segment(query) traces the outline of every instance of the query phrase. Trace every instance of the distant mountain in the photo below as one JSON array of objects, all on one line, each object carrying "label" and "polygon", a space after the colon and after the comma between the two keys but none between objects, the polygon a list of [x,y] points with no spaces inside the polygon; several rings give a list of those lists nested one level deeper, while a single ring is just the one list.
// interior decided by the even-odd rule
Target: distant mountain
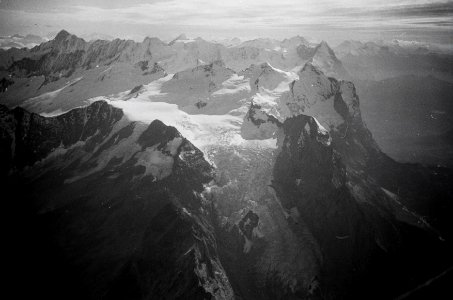
[{"label": "distant mountain", "polygon": [[[93,63],[110,64],[117,61],[133,63],[146,60],[152,63],[157,62],[170,72],[180,71],[194,66],[198,59],[208,64],[221,58],[230,67],[237,71],[243,70],[252,63],[260,64],[266,61],[282,69],[288,70],[303,64],[310,57],[298,57],[296,48],[302,45],[310,47],[307,41],[301,37],[296,37],[282,41],[267,39],[261,39],[246,41],[239,45],[227,47],[223,45],[206,41],[200,38],[194,39],[188,39],[183,33],[167,45],[156,38],[147,38],[141,43],[116,39],[112,41],[98,40],[88,42],[63,30],[50,41],[36,47],[24,56],[36,58],[49,52],[56,52],[74,56],[78,50],[81,58],[77,58],[77,67],[92,67]],[[8,57],[8,52],[4,52],[2,56],[3,65],[8,65],[8,60],[17,60],[13,54]],[[66,65],[67,69],[72,68]]]},{"label": "distant mountain", "polygon": [[303,37],[299,36],[295,36],[287,39],[285,39],[282,41],[280,46],[283,48],[290,49],[290,48],[297,47],[301,45],[309,46],[311,44]]},{"label": "distant mountain", "polygon": [[334,52],[325,41],[323,41],[315,48],[313,56],[310,60],[311,63],[319,69],[323,71],[326,75],[340,79],[346,79],[350,78],[350,76],[339,59],[336,56]]},{"label": "distant mountain", "polygon": [[236,37],[235,38],[229,39],[228,38],[226,39],[214,40],[214,42],[219,43],[227,47],[234,47],[240,45],[242,42],[240,38]]},{"label": "distant mountain", "polygon": [[176,43],[177,42],[183,42],[187,40],[188,40],[186,35],[184,33],[182,34],[181,34],[170,42],[169,44],[170,46]]},{"label": "distant mountain", "polygon": [[260,38],[252,40],[246,41],[237,46],[240,47],[252,47],[262,49],[275,50],[279,50],[280,44],[281,42],[277,40],[273,39],[265,38]]},{"label": "distant mountain", "polygon": [[16,34],[15,35],[9,36],[4,36],[0,37],[0,49],[4,49],[4,50],[12,48],[31,48],[42,43],[48,40],[44,38],[36,35],[33,35],[29,34],[25,36],[24,36]]},{"label": "distant mountain", "polygon": [[275,90],[279,85],[287,79],[287,74],[273,67],[268,63],[263,63],[259,65],[252,65],[241,73],[245,78],[249,78],[250,82],[251,92],[257,92],[261,89],[271,90]]},{"label": "distant mountain", "polygon": [[407,42],[395,40],[390,42],[370,42],[364,43],[356,41],[345,41],[334,49],[346,68],[354,79],[359,80],[378,80],[407,75],[411,75],[424,76],[431,75],[443,80],[447,80],[453,83],[453,75],[452,71],[453,63],[453,54],[441,50],[433,46],[425,44],[413,42]]},{"label": "distant mountain", "polygon": [[[102,40],[88,41],[62,30],[51,40],[29,49],[10,49],[6,51],[0,50],[0,78],[12,78],[14,84],[0,94],[3,103],[12,106],[28,102],[25,106],[34,111],[34,102],[46,101],[53,104],[46,109],[47,112],[58,109],[70,109],[75,100],[80,103],[91,97],[104,96],[131,89],[135,86],[148,83],[169,73],[176,73],[222,60],[226,67],[238,72],[246,69],[253,64],[257,65],[267,63],[278,69],[290,71],[300,69],[304,63],[310,60],[321,69],[331,76],[346,78],[346,72],[326,43],[316,47],[311,47],[304,38],[298,36],[282,41],[267,39],[259,39],[228,47],[221,44],[207,41],[200,38],[189,39],[183,34],[168,44],[156,38],[146,38],[140,43],[129,40]],[[155,72],[151,70],[157,64],[161,71]],[[76,84],[79,88],[69,88]]]},{"label": "distant mountain", "polygon": [[390,41],[374,41],[364,42],[347,40],[343,42],[334,49],[338,56],[342,58],[348,55],[356,56],[363,55],[376,55],[382,52],[382,54],[389,53],[399,55],[422,54],[447,54],[442,49],[435,45],[414,41],[407,41],[394,39]]},{"label": "distant mountain", "polygon": [[93,34],[82,35],[82,39],[83,38],[87,41],[103,40],[107,40],[110,41],[115,39],[114,37],[106,34],[96,33],[91,33]]},{"label": "distant mountain", "polygon": [[379,44],[375,42],[368,42],[364,43],[359,41],[344,41],[339,45],[335,48],[335,52],[340,58],[344,57],[348,55],[354,56],[365,55],[374,56],[372,55],[387,54],[391,52],[396,53],[395,48],[391,48],[387,45]]}]

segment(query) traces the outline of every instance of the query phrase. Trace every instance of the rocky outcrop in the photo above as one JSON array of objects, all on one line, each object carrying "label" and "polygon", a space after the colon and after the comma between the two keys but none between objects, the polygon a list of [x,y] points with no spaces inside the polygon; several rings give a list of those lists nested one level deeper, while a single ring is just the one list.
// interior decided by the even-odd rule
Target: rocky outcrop
[{"label": "rocky outcrop", "polygon": [[[78,69],[90,69],[100,65],[110,65],[114,63],[126,62],[132,64],[152,61],[153,65],[157,61],[153,58],[159,54],[159,59],[161,59],[167,45],[157,39],[146,39],[141,43],[137,43],[133,41],[116,39],[112,41],[98,40],[91,42],[87,42],[82,39],[63,30],[52,40],[44,43],[29,50],[29,54],[22,58],[15,60],[8,67],[8,71],[17,77],[26,77],[44,75],[46,78],[45,84],[56,80],[62,77],[69,77]],[[152,69],[157,72],[162,70]]]},{"label": "rocky outcrop", "polygon": [[51,118],[46,118],[36,114],[27,111],[19,107],[10,110],[3,106],[1,108],[1,127],[2,145],[1,150],[4,164],[3,165],[2,176],[4,176],[10,171],[14,169],[20,170],[27,166],[31,166],[38,161],[43,159],[60,146],[68,148],[79,142],[84,142],[88,141],[87,149],[93,149],[96,143],[105,138],[111,132],[113,127],[123,116],[123,112],[119,109],[113,107],[104,102],[97,102],[87,107],[75,109],[64,115]]},{"label": "rocky outcrop", "polygon": [[15,83],[14,82],[14,81],[5,77],[0,80],[0,93],[6,92],[7,91],[9,86]]},{"label": "rocky outcrop", "polygon": [[[204,186],[213,179],[213,168],[203,159],[203,154],[173,128],[157,120],[149,125],[129,122],[120,111],[104,102],[96,102],[89,106],[74,110],[54,118],[45,118],[20,109],[10,110],[2,107],[0,119],[2,123],[1,139],[2,163],[3,172],[2,183],[6,183],[4,192],[12,192],[25,202],[9,201],[8,207],[11,214],[20,224],[16,229],[22,240],[16,244],[17,249],[36,243],[28,258],[21,257],[19,266],[27,266],[33,279],[34,293],[47,298],[124,299],[173,298],[196,299],[232,299],[234,294],[218,256],[215,238],[210,220],[210,206],[203,196]],[[52,288],[45,288],[45,282],[53,282]],[[78,291],[71,294],[68,290]]]},{"label": "rocky outcrop", "polygon": [[267,114],[261,110],[261,106],[256,104],[252,102],[248,111],[244,119],[243,123],[241,127],[241,136],[245,139],[250,140],[259,139],[257,140],[269,139],[275,137],[281,125],[280,121],[273,116]]},{"label": "rocky outcrop", "polygon": [[17,50],[11,49],[4,53],[0,52],[0,56],[5,58],[0,62],[16,77],[26,77],[44,75],[46,79],[44,85],[63,77],[68,77],[78,70],[92,69],[98,66],[108,66],[119,63],[137,64],[139,68],[143,68],[145,64],[152,65],[156,63],[169,72],[174,73],[203,64],[209,64],[222,59],[228,67],[240,72],[252,64],[260,65],[265,62],[269,62],[279,68],[289,70],[310,60],[315,64],[329,74],[343,76],[345,71],[341,64],[327,45],[323,42],[316,48],[311,47],[306,40],[300,37],[295,37],[281,41],[260,39],[246,42],[236,47],[227,47],[223,45],[206,41],[200,38],[191,40],[182,35],[168,44],[163,42],[156,38],[146,38],[140,43],[129,40],[115,39],[111,41],[104,40],[86,41],[63,30],[52,40],[41,44],[31,49],[16,54]]},{"label": "rocky outcrop", "polygon": [[204,102],[209,105],[209,100],[214,93],[222,88],[222,84],[234,74],[234,71],[226,67],[224,61],[215,61],[209,64],[205,64],[176,73],[171,80],[167,81],[162,84],[161,92],[171,96],[167,97],[169,102],[178,104],[179,107],[186,110],[195,109],[195,108],[200,109],[207,105],[201,104]]},{"label": "rocky outcrop", "polygon": [[268,89],[269,90],[273,90],[278,87],[278,85],[286,79],[286,76],[281,71],[274,68],[267,62],[259,65],[252,65],[244,71],[239,73],[239,75],[243,75],[246,78],[250,78],[250,87],[252,92],[256,92],[260,91],[260,88]]},{"label": "rocky outcrop", "polygon": [[[295,285],[292,293],[295,297],[348,298],[352,297],[385,298],[402,293],[406,287],[411,285],[410,280],[402,280],[403,274],[410,273],[414,280],[420,282],[430,274],[440,273],[448,260],[444,255],[451,245],[442,243],[446,227],[440,232],[418,213],[414,202],[426,201],[426,197],[409,192],[409,186],[420,192],[429,187],[442,192],[442,204],[448,197],[448,189],[428,176],[414,184],[404,183],[400,175],[421,172],[420,168],[396,163],[382,153],[361,119],[359,100],[352,83],[328,78],[310,63],[299,73],[300,79],[292,84],[287,104],[301,107],[282,122],[273,120],[271,116],[252,104],[247,115],[251,127],[257,133],[264,125],[276,127],[271,132],[277,134],[279,147],[273,169],[272,186],[284,210],[290,214],[292,219],[302,223],[305,230],[313,235],[314,244],[319,246],[321,257],[320,269],[311,288],[307,285]],[[430,262],[413,266],[409,260],[424,260],[426,255],[430,255]],[[384,290],[378,288],[383,284],[388,287]],[[431,171],[424,169],[425,177]],[[443,259],[434,253],[442,253]],[[390,188],[389,182],[395,183]],[[417,241],[424,241],[423,246]]]},{"label": "rocky outcrop", "polygon": [[327,76],[334,77],[338,79],[349,79],[350,76],[341,62],[336,56],[334,52],[324,40],[314,50],[314,55],[310,58],[309,62],[324,72]]},{"label": "rocky outcrop", "polygon": [[[349,123],[352,131],[356,133],[354,147],[352,139],[342,144],[342,137],[334,133],[331,144],[325,142],[325,134],[319,134],[319,124],[311,117],[300,115],[284,121],[283,133],[280,137],[281,150],[275,163],[273,186],[283,206],[288,209],[296,209],[320,246],[323,259],[319,280],[319,292],[326,298],[359,297],[381,298],[400,293],[410,283],[401,279],[401,274],[409,272],[418,280],[429,274],[433,274],[441,270],[445,258],[438,260],[434,253],[445,253],[447,247],[439,241],[437,232],[424,222],[421,217],[403,205],[409,199],[389,197],[389,192],[379,186],[379,181],[364,172],[364,166],[373,165],[373,160],[382,154],[373,153],[374,146],[369,145],[356,124]],[[419,264],[416,271],[406,261],[423,257],[431,252],[431,263]],[[421,240],[425,242],[415,250],[413,245]],[[388,287],[384,291],[378,289],[383,283]],[[370,290],[374,291],[372,296],[368,294]],[[352,156],[359,160],[353,162]],[[391,269],[394,274],[387,273]]]}]

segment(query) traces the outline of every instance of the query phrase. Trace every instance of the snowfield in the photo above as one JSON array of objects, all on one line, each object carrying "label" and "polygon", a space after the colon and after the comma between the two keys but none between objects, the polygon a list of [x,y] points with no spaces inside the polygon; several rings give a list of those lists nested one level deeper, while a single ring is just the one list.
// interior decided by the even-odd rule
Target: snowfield
[{"label": "snowfield", "polygon": [[[250,105],[251,101],[259,102],[267,112],[278,114],[277,109],[279,96],[289,89],[289,83],[297,76],[291,73],[279,71],[279,82],[274,82],[275,90],[262,89],[258,93],[252,94],[250,78],[234,73],[228,76],[216,69],[215,77],[219,76],[227,78],[221,84],[217,84],[217,89],[208,95],[206,101],[206,107],[197,108],[195,104],[198,96],[206,91],[205,74],[193,74],[187,70],[182,72],[190,78],[181,79],[181,75],[177,76],[170,74],[141,87],[137,92],[125,91],[115,96],[107,97],[97,97],[89,99],[89,103],[101,100],[105,100],[114,106],[122,109],[129,120],[148,124],[157,119],[170,126],[174,127],[197,147],[205,152],[213,146],[235,146],[249,148],[261,148],[272,149],[276,148],[276,138],[272,138],[261,140],[244,139],[241,135],[241,128]],[[176,87],[169,91],[168,87]]]},{"label": "snowfield", "polygon": [[[243,71],[238,73],[228,68],[220,61],[185,70],[175,74],[170,74],[146,84],[119,93],[115,95],[94,97],[87,100],[87,104],[101,100],[107,101],[112,105],[122,109],[128,119],[148,124],[157,119],[168,125],[174,127],[186,138],[205,153],[210,152],[212,148],[232,146],[242,148],[273,149],[277,147],[276,133],[278,129],[275,125],[268,122],[267,115],[272,116],[281,121],[291,116],[301,113],[313,116],[324,131],[334,125],[341,124],[343,120],[334,110],[331,95],[332,86],[329,80],[310,65],[296,73],[279,70],[268,63],[253,65]],[[255,112],[259,125],[248,121],[248,112],[252,103],[260,110]],[[46,113],[47,116],[61,114],[63,110],[58,110],[51,113]],[[59,90],[48,94],[58,93]]]}]

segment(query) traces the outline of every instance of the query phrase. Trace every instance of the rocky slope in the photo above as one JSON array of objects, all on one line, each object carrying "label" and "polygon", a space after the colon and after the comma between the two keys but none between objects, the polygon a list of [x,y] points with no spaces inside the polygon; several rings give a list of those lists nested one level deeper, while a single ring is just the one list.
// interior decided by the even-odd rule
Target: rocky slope
[{"label": "rocky slope", "polygon": [[307,61],[311,59],[331,76],[343,76],[344,71],[341,64],[325,42],[315,48],[301,37],[295,37],[281,41],[261,39],[243,42],[239,45],[228,47],[221,44],[204,40],[200,38],[192,39],[182,36],[167,44],[156,38],[146,38],[141,42],[117,39],[111,40],[97,40],[88,42],[63,30],[53,39],[30,49],[18,49],[0,50],[0,78],[11,78],[14,83],[0,94],[1,102],[10,107],[21,105],[32,111],[35,111],[33,104],[23,102],[28,100],[35,101],[52,98],[52,102],[59,102],[58,107],[64,110],[77,106],[68,104],[75,102],[81,103],[88,98],[116,94],[142,84],[147,84],[170,73],[176,73],[218,61],[223,61],[226,67],[238,72],[246,69],[252,64],[259,65],[266,62],[275,67],[287,71],[299,68]]},{"label": "rocky slope", "polygon": [[322,71],[328,76],[336,78],[345,80],[350,79],[350,76],[341,62],[336,56],[334,52],[324,40],[314,49],[314,56],[308,61]]},{"label": "rocky slope", "polygon": [[[310,278],[276,272],[272,280],[273,286],[290,276],[294,279],[279,291],[268,289],[267,293],[273,298],[304,298],[319,297],[325,299],[348,298],[390,298],[401,293],[415,282],[421,282],[427,274],[436,275],[452,262],[445,256],[451,246],[449,240],[451,236],[447,219],[439,211],[433,214],[435,207],[450,207],[451,190],[448,186],[450,171],[442,169],[424,169],[418,166],[398,164],[383,154],[362,122],[358,98],[352,83],[329,78],[311,65],[306,65],[299,75],[300,79],[292,84],[286,103],[293,115],[282,122],[260,110],[259,106],[253,104],[246,117],[247,131],[243,132],[246,138],[269,138],[273,133],[278,136],[278,148],[272,172],[271,184],[282,207],[287,215],[290,231],[300,238],[310,236],[312,255],[304,254],[302,259],[291,262],[294,267],[299,263],[316,262],[316,270]],[[262,252],[269,240],[265,233],[253,239]],[[437,204],[431,203],[431,214],[422,205],[436,198]],[[423,261],[430,256],[430,262]]]},{"label": "rocky slope", "polygon": [[[10,254],[19,261],[11,271],[30,287],[29,291],[18,292],[25,296],[33,289],[33,295],[54,299],[125,299],[175,298],[203,299],[207,298],[229,299],[233,297],[233,290],[218,258],[215,238],[210,221],[209,205],[203,197],[203,186],[213,179],[212,167],[203,159],[203,154],[173,128],[157,120],[148,125],[128,121],[121,111],[103,102],[96,102],[91,105],[54,118],[45,118],[25,111],[19,108],[11,111],[2,106],[1,125],[2,179],[11,219],[18,223],[11,235],[15,245]],[[19,273],[22,268],[26,269],[29,280]]]},{"label": "rocky slope", "polygon": [[[451,170],[398,164],[382,153],[362,120],[359,98],[352,83],[327,76],[312,60],[296,73],[279,70],[269,63],[255,64],[238,74],[223,60],[196,66],[121,93],[53,117],[46,118],[18,107],[12,110],[1,106],[0,149],[3,160],[1,174],[8,205],[17,226],[10,243],[21,267],[31,269],[34,290],[47,298],[138,299],[309,299],[394,298],[440,273],[450,265],[451,237]],[[194,51],[193,42],[182,36],[172,44],[184,51]],[[327,45],[320,45],[318,55],[335,59]],[[142,63],[137,68],[146,67],[162,71],[158,65]],[[76,47],[80,41],[67,36],[69,45]]]}]

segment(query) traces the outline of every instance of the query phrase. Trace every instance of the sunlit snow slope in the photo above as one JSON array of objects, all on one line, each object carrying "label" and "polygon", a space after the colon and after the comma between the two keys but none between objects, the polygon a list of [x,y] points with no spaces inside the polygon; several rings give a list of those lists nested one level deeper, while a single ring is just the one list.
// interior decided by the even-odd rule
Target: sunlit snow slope
[{"label": "sunlit snow slope", "polygon": [[261,65],[253,65],[245,71],[238,74],[232,70],[225,67],[221,61],[201,66],[164,77],[147,84],[113,96],[92,98],[88,102],[106,100],[114,106],[122,109],[130,120],[148,123],[158,119],[170,126],[174,126],[186,137],[201,149],[214,145],[234,145],[242,147],[275,148],[277,143],[275,137],[263,140],[246,140],[241,135],[241,127],[251,102],[258,104],[268,113],[281,117],[281,110],[279,106],[280,96],[288,92],[290,83],[299,76],[295,73],[278,70],[266,63]]}]

